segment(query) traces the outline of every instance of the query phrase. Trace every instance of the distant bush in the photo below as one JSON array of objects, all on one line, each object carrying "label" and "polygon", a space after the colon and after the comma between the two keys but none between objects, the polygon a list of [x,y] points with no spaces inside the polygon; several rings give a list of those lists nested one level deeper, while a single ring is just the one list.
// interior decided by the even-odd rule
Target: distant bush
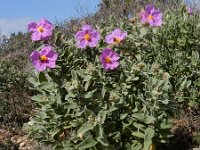
[{"label": "distant bush", "polygon": [[34,47],[33,43],[31,43],[26,34],[19,33],[18,35],[12,34],[10,38],[4,38],[1,44],[0,59],[0,114],[1,114],[0,118],[0,122],[8,127],[22,127],[23,123],[28,121],[29,116],[32,112],[33,104],[29,97],[34,93],[30,90],[31,85],[27,79],[28,73],[30,69],[28,66],[29,62],[27,58],[29,54],[30,49]]},{"label": "distant bush", "polygon": [[33,107],[33,105],[31,101],[30,100],[31,91],[29,82],[27,80],[27,74],[23,72],[21,72],[21,70],[16,69],[16,66],[14,66],[13,62],[4,60],[5,61],[1,61],[0,66],[0,102],[0,106],[1,122],[6,125],[10,126],[14,126],[18,127],[18,125],[21,125],[28,120],[30,114]]},{"label": "distant bush", "polygon": [[[133,16],[137,16],[139,13],[142,7],[147,4],[152,4],[156,3],[156,4],[161,10],[165,10],[169,8],[169,9],[174,10],[178,9],[181,4],[185,2],[181,0],[154,0],[106,0],[101,0],[100,4],[98,5],[98,9],[96,13],[92,14],[87,14],[83,17],[72,19],[59,23],[59,28],[66,34],[71,38],[72,37],[74,32],[76,32],[81,25],[85,23],[93,25],[99,24],[102,20],[106,23],[108,22],[109,24],[109,16],[113,16],[116,18],[111,22],[118,22],[118,19],[126,17],[128,18]],[[79,14],[82,15],[84,14]]]}]

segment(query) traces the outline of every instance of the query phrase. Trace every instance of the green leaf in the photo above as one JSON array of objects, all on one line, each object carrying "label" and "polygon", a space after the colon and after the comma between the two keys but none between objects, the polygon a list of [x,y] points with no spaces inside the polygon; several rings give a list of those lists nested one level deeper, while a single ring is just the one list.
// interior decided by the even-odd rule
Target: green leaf
[{"label": "green leaf", "polygon": [[29,78],[28,81],[35,87],[36,87],[41,83],[37,81],[33,78]]},{"label": "green leaf", "polygon": [[147,30],[144,26],[143,28],[141,28],[139,37],[141,38],[147,34]]},{"label": "green leaf", "polygon": [[163,100],[159,100],[162,104],[167,105],[168,105],[170,101],[167,99]]},{"label": "green leaf", "polygon": [[171,129],[173,125],[172,121],[167,119],[163,119],[160,125],[160,128],[163,129]]},{"label": "green leaf", "polygon": [[84,89],[86,91],[87,91],[89,86],[90,86],[91,82],[89,79],[85,84]]},{"label": "green leaf", "polygon": [[95,89],[91,91],[86,93],[86,94],[83,95],[83,98],[87,99],[92,98],[94,93],[96,90],[97,89]]},{"label": "green leaf", "polygon": [[199,58],[199,54],[198,51],[192,51],[192,65],[197,66]]},{"label": "green leaf", "polygon": [[136,54],[135,56],[139,62],[140,61],[142,60],[142,56],[140,54]]},{"label": "green leaf", "polygon": [[40,102],[44,102],[44,101],[48,100],[48,97],[47,97],[43,95],[39,94],[31,97],[32,100],[40,103]]},{"label": "green leaf", "polygon": [[142,132],[138,131],[134,131],[133,133],[132,131],[132,135],[136,137],[144,139],[142,138],[144,138],[144,134]]},{"label": "green leaf", "polygon": [[108,110],[108,112],[112,112],[118,109],[115,105],[112,105]]},{"label": "green leaf", "polygon": [[51,132],[50,133],[51,136],[53,137],[60,132],[60,129],[55,129],[55,131]]},{"label": "green leaf", "polygon": [[98,125],[97,128],[97,133],[96,131],[97,135],[97,141],[101,143],[102,145],[107,146],[109,145],[107,138],[102,127],[103,126]]},{"label": "green leaf", "polygon": [[135,113],[131,115],[133,116],[132,117],[136,118],[137,119],[142,122],[146,121],[145,120],[145,118],[144,114],[139,113]]},{"label": "green leaf", "polygon": [[155,133],[154,129],[150,128],[147,128],[145,131],[145,135],[144,140],[148,140],[146,141],[151,140],[152,140],[153,136],[154,138]]},{"label": "green leaf", "polygon": [[146,128],[147,127],[142,124],[135,122],[134,121],[133,126],[140,130],[145,131]]},{"label": "green leaf", "polygon": [[82,135],[88,131],[93,129],[95,127],[93,125],[87,124],[83,124],[79,129],[77,132],[78,137],[80,135]]},{"label": "green leaf", "polygon": [[154,129],[150,128],[148,128],[145,130],[144,143],[144,150],[149,150],[150,145],[152,144],[152,140],[155,135],[155,133]]},{"label": "green leaf", "polygon": [[42,45],[40,46],[35,50],[40,51],[44,46],[44,45]]},{"label": "green leaf", "polygon": [[118,130],[117,132],[111,133],[110,133],[109,137],[111,137],[113,139],[120,139],[121,135],[120,137],[121,134]]},{"label": "green leaf", "polygon": [[194,107],[198,105],[199,104],[195,101],[190,100],[188,103],[188,104],[190,107]]},{"label": "green leaf", "polygon": [[104,85],[102,88],[101,94],[102,98],[104,98],[106,93],[106,89]]},{"label": "green leaf", "polygon": [[42,72],[40,72],[39,75],[39,79],[40,83],[48,81],[47,80],[45,74]]},{"label": "green leaf", "polygon": [[97,119],[100,124],[104,124],[104,123],[106,119],[107,111],[100,111],[97,116],[96,119],[97,117],[96,121]]},{"label": "green leaf", "polygon": [[185,88],[187,84],[187,78],[181,78],[177,84],[175,85],[177,86],[175,86],[178,91],[180,91],[184,89],[185,89]]},{"label": "green leaf", "polygon": [[95,119],[96,116],[94,112],[90,110],[88,110],[85,106],[84,110],[84,114],[86,118],[92,117],[92,119]]},{"label": "green leaf", "polygon": [[124,114],[120,114],[120,120],[122,120],[126,118],[128,114],[129,113],[122,113]]},{"label": "green leaf", "polygon": [[38,86],[39,90],[50,91],[48,92],[53,91],[58,90],[55,88],[55,84],[52,82],[43,82],[39,85]]},{"label": "green leaf", "polygon": [[97,144],[97,140],[96,142],[92,137],[89,136],[77,146],[78,148],[78,149],[82,150],[93,147],[94,146]]},{"label": "green leaf", "polygon": [[155,122],[156,120],[157,119],[153,116],[148,116],[146,117],[144,122],[147,124],[151,124]]},{"label": "green leaf", "polygon": [[60,32],[56,33],[55,37],[55,41],[53,42],[58,46],[59,46],[63,43],[61,43],[61,38],[62,34],[63,33]]}]

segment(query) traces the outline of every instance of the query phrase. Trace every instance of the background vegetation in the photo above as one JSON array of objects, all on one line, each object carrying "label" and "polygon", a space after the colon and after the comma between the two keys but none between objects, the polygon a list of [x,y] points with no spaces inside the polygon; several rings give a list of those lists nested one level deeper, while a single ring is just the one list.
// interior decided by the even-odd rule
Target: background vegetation
[{"label": "background vegetation", "polygon": [[[199,133],[199,113],[199,93],[200,89],[199,78],[199,49],[200,21],[199,14],[195,13],[191,16],[185,13],[185,8],[180,1],[173,1],[167,0],[154,2],[156,6],[161,8],[165,15],[162,30],[152,30],[141,27],[137,30],[136,28],[138,12],[148,3],[153,3],[152,1],[122,0],[103,0],[99,6],[99,11],[84,18],[73,19],[67,22],[59,23],[56,32],[60,31],[66,34],[62,37],[73,37],[74,33],[79,30],[80,26],[85,23],[102,26],[109,25],[113,28],[115,24],[120,24],[119,20],[125,22],[129,22],[127,30],[132,31],[132,41],[137,45],[132,45],[135,53],[142,54],[137,57],[142,61],[137,63],[151,64],[153,71],[158,71],[159,77],[163,74],[170,77],[169,81],[171,84],[170,98],[175,102],[176,113],[170,114],[174,124],[172,132],[175,136],[170,139],[170,144],[163,145],[159,145],[160,149],[188,149],[199,145],[200,138]],[[0,64],[0,124],[2,128],[7,130],[13,135],[22,135],[24,134],[21,129],[23,123],[28,121],[30,116],[35,112],[34,106],[34,102],[31,101],[30,97],[38,91],[33,90],[28,78],[33,75],[31,71],[32,66],[29,60],[29,55],[32,50],[38,47],[38,44],[32,43],[29,34],[17,33],[19,34],[12,34],[10,38],[2,37],[0,48],[1,49]],[[3,149],[12,149],[16,148],[11,139],[11,134],[6,137],[0,137],[0,141]],[[145,48],[145,52],[141,50]],[[166,72],[169,74],[164,74]]]}]

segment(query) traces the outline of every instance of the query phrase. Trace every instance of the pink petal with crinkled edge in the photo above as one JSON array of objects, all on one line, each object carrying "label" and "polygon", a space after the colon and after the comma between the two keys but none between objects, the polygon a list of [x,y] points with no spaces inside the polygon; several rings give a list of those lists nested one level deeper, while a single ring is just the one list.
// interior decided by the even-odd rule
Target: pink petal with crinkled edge
[{"label": "pink petal with crinkled edge", "polygon": [[37,71],[42,72],[42,71],[46,70],[46,64],[41,62],[37,64],[36,63],[35,67]]},{"label": "pink petal with crinkled edge", "polygon": [[52,31],[48,30],[44,30],[46,31],[42,32],[42,38],[40,39],[45,40],[49,40],[50,39],[52,35]]},{"label": "pink petal with crinkled edge", "polygon": [[41,33],[36,31],[37,32],[33,32],[31,36],[31,39],[34,41],[38,41],[42,39],[42,34]]},{"label": "pink petal with crinkled edge", "polygon": [[28,28],[29,32],[33,32],[37,31],[37,23],[36,22],[32,22],[28,24]]},{"label": "pink petal with crinkled edge", "polygon": [[112,62],[110,65],[110,69],[112,70],[116,69],[119,65],[119,62],[115,61],[116,62]]},{"label": "pink petal with crinkled edge", "polygon": [[43,18],[38,22],[38,24],[37,25],[42,27],[47,30],[51,30],[51,32],[54,28],[53,24],[47,20]]},{"label": "pink petal with crinkled edge", "polygon": [[48,63],[46,63],[46,66],[50,68],[55,68],[56,66],[56,62],[54,61],[48,61]]}]

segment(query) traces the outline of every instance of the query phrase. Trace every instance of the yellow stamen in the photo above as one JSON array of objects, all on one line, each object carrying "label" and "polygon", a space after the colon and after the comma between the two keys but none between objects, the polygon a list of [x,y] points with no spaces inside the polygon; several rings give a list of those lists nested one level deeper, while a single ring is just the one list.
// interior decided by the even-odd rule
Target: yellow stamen
[{"label": "yellow stamen", "polygon": [[106,64],[107,63],[111,63],[111,58],[107,56],[105,59]]},{"label": "yellow stamen", "polygon": [[148,15],[147,19],[148,17],[148,20],[153,20],[153,16],[152,15]]},{"label": "yellow stamen", "polygon": [[38,31],[42,33],[43,31],[44,33],[44,28],[40,26],[37,28]]},{"label": "yellow stamen", "polygon": [[120,38],[116,37],[115,39],[114,37],[114,41],[117,45],[118,44],[121,42]]},{"label": "yellow stamen", "polygon": [[85,34],[84,37],[85,40],[87,41],[91,40],[91,38],[90,34]]},{"label": "yellow stamen", "polygon": [[48,58],[44,55],[40,56],[40,58],[41,61],[46,61],[47,59]]}]

